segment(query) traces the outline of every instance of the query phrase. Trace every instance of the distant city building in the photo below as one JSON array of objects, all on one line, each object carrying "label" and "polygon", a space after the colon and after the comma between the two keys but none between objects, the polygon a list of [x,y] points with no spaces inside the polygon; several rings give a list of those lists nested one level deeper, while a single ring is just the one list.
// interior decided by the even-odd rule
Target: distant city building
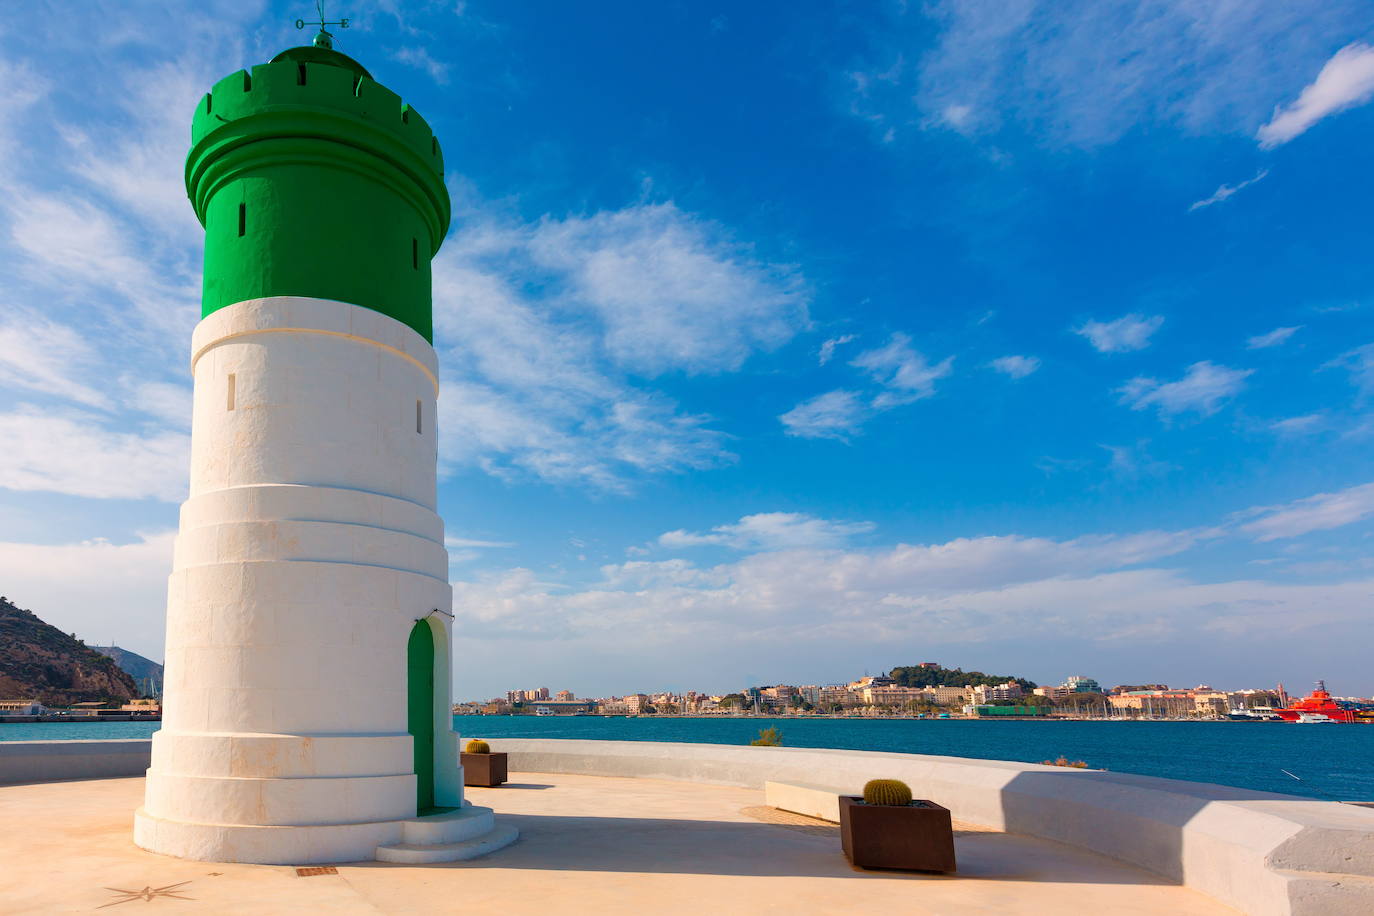
[{"label": "distant city building", "polygon": [[972,688],[951,686],[936,686],[925,689],[934,704],[944,706],[960,706],[972,701]]},{"label": "distant city building", "polygon": [[974,704],[985,704],[995,700],[1015,700],[1024,697],[1024,690],[1019,684],[1013,681],[1008,681],[996,686],[977,686],[972,689]]},{"label": "distant city building", "polygon": [[1101,687],[1097,681],[1089,677],[1078,675],[1067,677],[1062,685],[1070,691],[1076,693],[1101,692]]},{"label": "distant city building", "polygon": [[555,699],[562,701],[570,701],[575,699],[573,692],[566,690],[561,690],[556,694]]},{"label": "distant city building", "polygon": [[867,686],[858,692],[865,705],[880,706],[901,706],[913,701],[930,701],[923,688],[919,688],[889,685],[882,686]]}]

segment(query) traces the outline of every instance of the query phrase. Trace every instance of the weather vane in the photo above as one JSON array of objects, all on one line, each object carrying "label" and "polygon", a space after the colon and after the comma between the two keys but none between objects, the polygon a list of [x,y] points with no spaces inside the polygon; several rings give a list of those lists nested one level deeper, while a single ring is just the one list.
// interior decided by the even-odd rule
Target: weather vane
[{"label": "weather vane", "polygon": [[326,20],[324,10],[324,0],[316,0],[316,5],[318,16],[318,20],[307,21],[299,18],[295,21],[295,25],[298,30],[305,28],[307,24],[312,25],[318,25],[320,30],[313,40],[313,46],[328,49],[333,49],[333,35],[326,30],[327,25],[337,25],[344,29],[349,28],[350,18],[344,18],[334,21]]}]

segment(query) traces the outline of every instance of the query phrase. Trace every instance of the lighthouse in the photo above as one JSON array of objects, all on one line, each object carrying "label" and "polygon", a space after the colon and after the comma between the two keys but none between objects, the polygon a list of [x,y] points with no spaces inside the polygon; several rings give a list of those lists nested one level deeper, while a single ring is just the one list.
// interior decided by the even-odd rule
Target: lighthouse
[{"label": "lighthouse", "polygon": [[147,850],[193,859],[272,864],[303,864],[377,859],[423,863],[467,858],[511,842],[516,831],[495,822],[491,810],[465,803],[451,714],[451,599],[442,521],[436,511],[438,365],[432,344],[431,263],[451,223],[440,145],[426,121],[358,62],[335,49],[324,29],[312,44],[220,80],[196,107],[184,178],[189,199],[205,231],[203,316],[193,333],[190,356],[194,393],[190,495],[182,506],[168,596],[164,720],[154,739],[144,805],[135,816],[135,842]]}]

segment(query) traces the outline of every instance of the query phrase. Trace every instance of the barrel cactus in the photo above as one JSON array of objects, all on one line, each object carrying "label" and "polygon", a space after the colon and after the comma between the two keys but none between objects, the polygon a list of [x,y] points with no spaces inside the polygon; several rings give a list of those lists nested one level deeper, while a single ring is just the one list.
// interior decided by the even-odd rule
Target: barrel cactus
[{"label": "barrel cactus", "polygon": [[471,754],[489,754],[491,751],[488,743],[477,739],[469,740],[463,752]]},{"label": "barrel cactus", "polygon": [[888,779],[877,779],[866,782],[863,792],[863,799],[865,804],[872,805],[897,806],[905,806],[910,804],[913,796],[910,788],[903,781]]}]

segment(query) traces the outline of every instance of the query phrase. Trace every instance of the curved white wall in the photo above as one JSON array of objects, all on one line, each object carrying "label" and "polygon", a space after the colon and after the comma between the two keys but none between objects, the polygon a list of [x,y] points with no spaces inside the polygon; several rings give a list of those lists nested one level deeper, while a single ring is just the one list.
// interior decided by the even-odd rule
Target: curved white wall
[{"label": "curved white wall", "polygon": [[488,739],[494,750],[509,752],[512,771],[657,778],[762,788],[766,780],[820,785],[844,794],[857,794],[869,778],[896,778],[906,781],[917,795],[951,808],[954,818],[1088,848],[1176,880],[1253,914],[1265,916],[1366,916],[1374,911],[1374,809],[1192,782],[992,760],[844,750],[611,741]]},{"label": "curved white wall", "polygon": [[293,297],[238,302],[203,319],[193,335],[194,414],[190,497],[182,508],[169,591],[163,728],[154,739],[145,805],[137,817],[135,840],[147,848],[184,857],[251,862],[300,862],[371,858],[378,844],[395,841],[401,821],[417,814],[412,738],[407,730],[407,641],[416,620],[427,619],[436,637],[436,805],[461,805],[462,789],[447,701],[450,594],[442,522],[435,512],[437,358],[420,334],[389,316],[345,303]]}]

